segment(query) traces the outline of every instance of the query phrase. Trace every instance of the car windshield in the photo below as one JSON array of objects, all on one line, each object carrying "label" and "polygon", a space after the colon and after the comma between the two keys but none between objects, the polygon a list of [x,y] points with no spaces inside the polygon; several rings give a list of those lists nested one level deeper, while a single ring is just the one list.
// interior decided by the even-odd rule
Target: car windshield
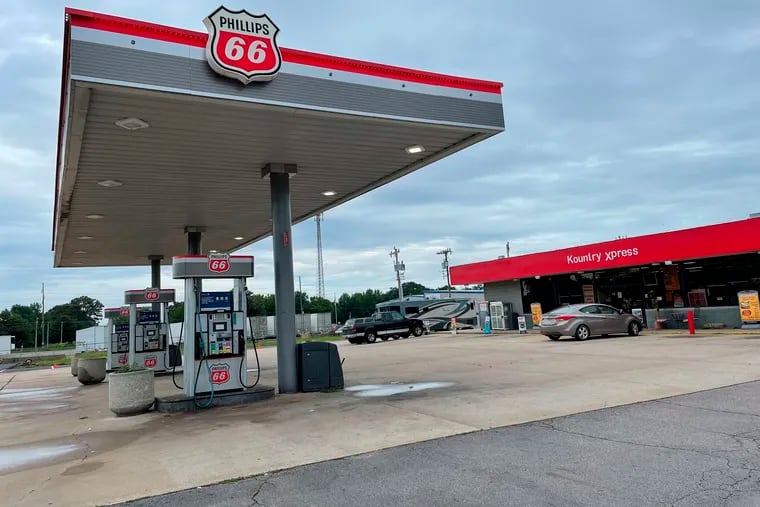
[{"label": "car windshield", "polygon": [[347,326],[351,326],[355,324],[355,320],[354,319],[350,319],[345,322],[346,327]]}]

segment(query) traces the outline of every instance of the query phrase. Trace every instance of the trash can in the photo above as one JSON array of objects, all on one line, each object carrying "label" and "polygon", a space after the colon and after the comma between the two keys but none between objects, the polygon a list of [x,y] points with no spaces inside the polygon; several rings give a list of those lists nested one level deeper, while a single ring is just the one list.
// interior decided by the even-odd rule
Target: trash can
[{"label": "trash can", "polygon": [[300,392],[314,392],[332,389],[343,389],[344,383],[342,366],[338,351],[337,345],[329,342],[305,342],[297,345],[297,366],[298,384]]}]

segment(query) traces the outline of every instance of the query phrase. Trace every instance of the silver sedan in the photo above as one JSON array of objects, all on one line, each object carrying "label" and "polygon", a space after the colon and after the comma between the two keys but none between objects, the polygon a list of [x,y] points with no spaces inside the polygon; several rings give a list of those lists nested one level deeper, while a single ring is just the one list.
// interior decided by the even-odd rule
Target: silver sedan
[{"label": "silver sedan", "polygon": [[626,333],[632,336],[638,336],[643,326],[641,320],[637,317],[607,305],[599,304],[576,304],[558,308],[543,315],[540,322],[539,327],[541,333],[553,340],[557,340],[562,336],[569,336],[574,337],[578,340],[586,340],[592,336],[618,334]]}]

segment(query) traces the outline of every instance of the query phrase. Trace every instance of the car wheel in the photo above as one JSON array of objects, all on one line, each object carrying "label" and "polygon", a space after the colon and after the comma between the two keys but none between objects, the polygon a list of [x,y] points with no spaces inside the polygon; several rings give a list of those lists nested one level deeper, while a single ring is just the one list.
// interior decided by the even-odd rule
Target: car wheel
[{"label": "car wheel", "polygon": [[628,330],[628,334],[631,336],[637,336],[640,334],[641,328],[640,324],[636,322],[630,322]]},{"label": "car wheel", "polygon": [[587,340],[591,335],[590,328],[584,324],[581,324],[577,329],[575,334],[575,338],[578,340],[583,341]]},{"label": "car wheel", "polygon": [[422,327],[420,326],[415,326],[412,331],[412,334],[416,337],[418,337],[422,335],[424,331]]},{"label": "car wheel", "polygon": [[372,331],[368,331],[365,336],[365,338],[366,342],[371,343],[375,343],[377,339],[377,338],[374,332]]},{"label": "car wheel", "polygon": [[553,341],[558,341],[560,338],[560,336],[558,335],[549,335],[548,338]]},{"label": "car wheel", "polygon": [[394,340],[398,340],[402,337],[398,335],[394,335],[393,338]]},{"label": "car wheel", "polygon": [[389,339],[389,337],[387,336],[383,336],[380,338],[384,341],[388,341]]}]

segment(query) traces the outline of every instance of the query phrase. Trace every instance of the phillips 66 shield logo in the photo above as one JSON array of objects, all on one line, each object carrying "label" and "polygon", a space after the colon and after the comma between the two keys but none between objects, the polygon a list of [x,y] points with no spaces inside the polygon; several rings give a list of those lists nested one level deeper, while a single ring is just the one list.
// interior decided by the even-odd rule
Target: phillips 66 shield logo
[{"label": "phillips 66 shield logo", "polygon": [[203,21],[209,33],[206,49],[206,57],[211,68],[219,74],[240,80],[244,85],[254,81],[267,81],[273,79],[281,68],[281,54],[275,38],[280,30],[266,14],[255,15],[243,10],[233,11],[221,6]]},{"label": "phillips 66 shield logo", "polygon": [[225,364],[213,364],[210,369],[210,380],[212,384],[223,384],[229,381],[230,377],[229,369],[229,365]]},{"label": "phillips 66 shield logo", "polygon": [[157,357],[155,356],[149,356],[144,358],[144,366],[147,368],[152,368],[156,366],[157,362]]},{"label": "phillips 66 shield logo", "polygon": [[159,290],[155,288],[146,288],[145,291],[144,296],[147,301],[157,301],[159,298]]},{"label": "phillips 66 shield logo", "polygon": [[208,269],[215,273],[222,273],[227,272],[230,268],[229,255],[225,253],[211,253],[208,257]]}]

